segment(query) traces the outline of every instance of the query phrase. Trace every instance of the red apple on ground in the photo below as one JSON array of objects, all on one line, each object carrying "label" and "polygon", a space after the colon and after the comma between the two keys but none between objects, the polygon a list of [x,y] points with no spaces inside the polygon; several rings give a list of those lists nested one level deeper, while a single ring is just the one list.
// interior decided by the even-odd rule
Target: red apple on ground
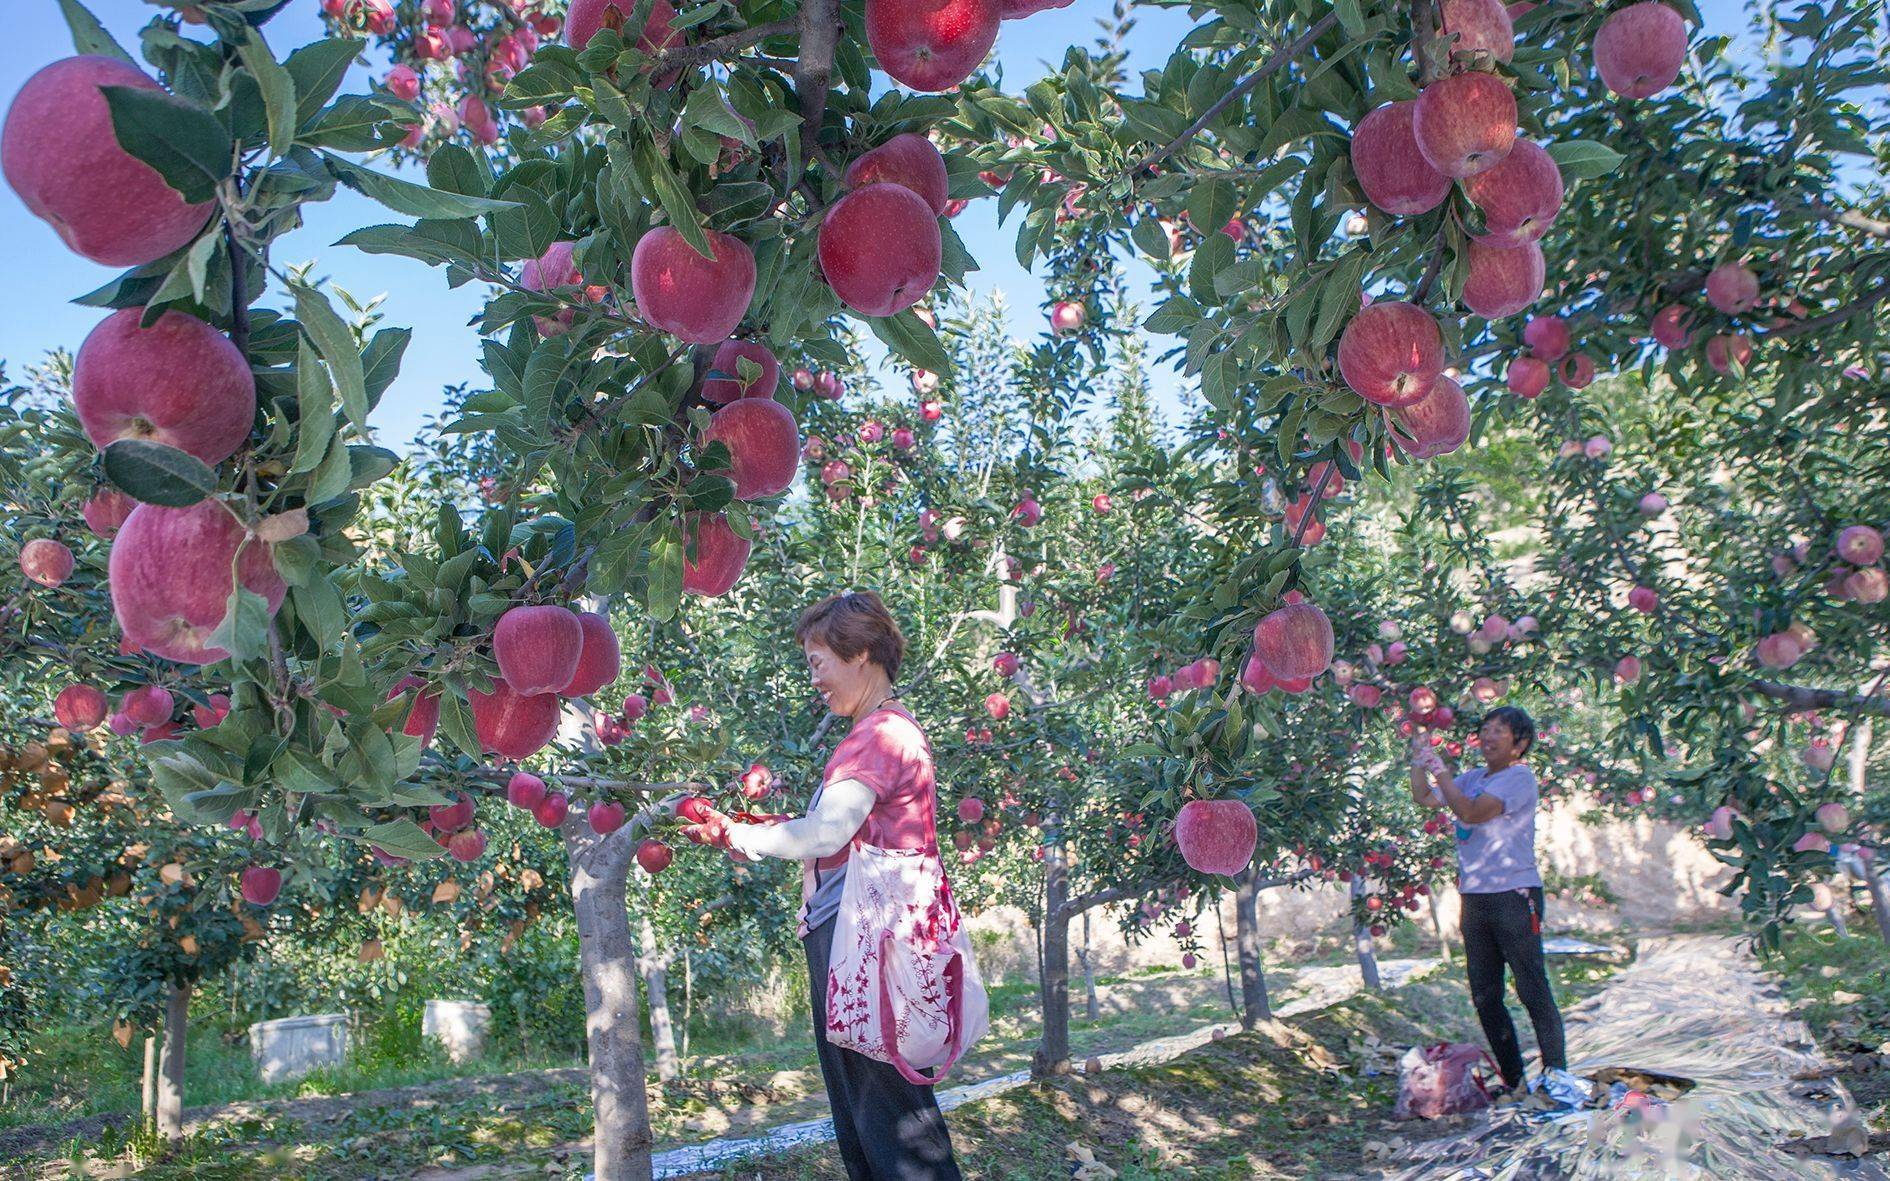
[{"label": "red apple on ground", "polygon": [[89,731],[104,722],[110,710],[105,694],[94,686],[83,684],[68,685],[56,696],[53,709],[55,721],[65,729],[75,732]]},{"label": "red apple on ground", "polygon": [[607,617],[596,612],[579,612],[577,616],[582,638],[576,670],[568,682],[556,692],[567,698],[586,697],[613,683],[621,673],[621,658],[619,641]]},{"label": "red apple on ground", "polygon": [[686,592],[707,597],[715,597],[727,593],[740,578],[751,551],[751,542],[735,533],[723,513],[693,513],[684,521],[689,551],[685,558],[683,588]]},{"label": "red apple on ground", "polygon": [[995,43],[1002,11],[999,0],[867,0],[865,18],[868,42],[882,69],[901,85],[914,90],[936,92],[952,89],[974,72]]},{"label": "red apple on ground", "polygon": [[735,485],[735,498],[748,501],[775,495],[791,486],[799,465],[799,433],[792,412],[772,399],[744,398],[722,407],[713,414],[710,425],[701,440],[702,447],[719,440],[730,452],[729,474]]},{"label": "red apple on ground", "polygon": [[1206,874],[1234,875],[1250,864],[1257,842],[1257,823],[1251,808],[1240,800],[1193,800],[1181,807],[1175,826],[1175,838],[1185,861],[1195,871]]},{"label": "red apple on ground", "polygon": [[1469,271],[1463,287],[1463,301],[1472,312],[1487,319],[1499,319],[1525,310],[1541,295],[1546,275],[1546,265],[1540,246],[1532,242],[1511,248],[1498,248],[1473,240],[1468,246]]},{"label": "red apple on ground", "polygon": [[27,578],[38,585],[49,588],[59,588],[70,576],[76,563],[71,549],[62,542],[46,538],[39,538],[26,542],[21,548],[18,558],[20,568]]},{"label": "red apple on ground", "polygon": [[1288,604],[1264,616],[1255,628],[1253,649],[1270,674],[1279,679],[1295,679],[1315,677],[1326,670],[1333,660],[1334,634],[1330,621],[1320,608],[1311,603],[1297,602]]},{"label": "red apple on ground", "polygon": [[1435,169],[1419,151],[1413,130],[1416,100],[1389,103],[1368,113],[1355,128],[1350,149],[1353,169],[1370,203],[1388,213],[1403,216],[1419,215],[1437,207],[1449,194],[1452,180]]},{"label": "red apple on ground", "polygon": [[818,233],[817,251],[822,273],[842,303],[866,316],[891,316],[921,301],[938,280],[942,255],[942,241],[935,214],[922,196],[899,184],[877,183],[853,190],[828,209]]},{"label": "red apple on ground", "polygon": [[[758,342],[730,339],[719,347],[712,361],[712,370],[728,377],[705,378],[702,388],[703,399],[719,406],[745,397],[772,398],[779,384],[779,363],[774,353],[766,346]],[[744,358],[759,367],[760,371],[750,383],[744,386],[740,363]]]},{"label": "red apple on ground", "polygon": [[209,640],[224,620],[235,583],[231,576],[233,565],[243,588],[262,596],[271,615],[280,607],[288,587],[276,571],[268,546],[254,539],[219,500],[207,499],[184,509],[140,504],[127,519],[110,549],[108,576],[115,615],[127,641],[158,657],[186,664],[216,663],[230,655]]},{"label": "red apple on ground", "polygon": [[1338,363],[1346,385],[1368,402],[1393,407],[1408,405],[1422,399],[1445,368],[1442,337],[1435,320],[1424,309],[1408,302],[1390,301],[1373,304],[1361,310],[1348,324],[1338,346]]},{"label": "red apple on ground", "polygon": [[490,694],[472,690],[466,695],[473,717],[475,732],[482,749],[515,761],[525,759],[549,743],[556,733],[560,711],[559,699],[555,693],[547,692],[532,696],[520,696],[502,679],[496,679]]},{"label": "red apple on ground", "polygon": [[848,189],[856,189],[875,183],[891,183],[910,189],[927,203],[935,217],[944,215],[948,199],[948,173],[943,157],[929,139],[920,134],[908,132],[897,136],[856,158],[846,169],[843,182]]},{"label": "red apple on ground", "polygon": [[1439,377],[1426,397],[1413,404],[1393,411],[1393,417],[1409,441],[1394,435],[1394,439],[1415,459],[1427,459],[1455,451],[1467,440],[1471,427],[1471,414],[1468,401],[1459,383],[1448,377]]},{"label": "red apple on ground", "polygon": [[675,227],[667,225],[654,228],[639,238],[633,251],[631,271],[633,293],[642,317],[653,327],[672,334],[689,343],[701,345],[716,344],[731,336],[750,306],[756,285],[756,263],[751,249],[741,240],[715,230],[706,230],[713,259],[699,255]]},{"label": "red apple on ground", "polygon": [[159,91],[159,85],[135,66],[114,57],[86,55],[57,60],[29,77],[14,100],[0,135],[0,168],[29,211],[51,224],[69,248],[96,263],[116,267],[136,267],[163,258],[196,239],[216,209],[215,202],[187,203],[155,169],[120,148],[103,86]]},{"label": "red apple on ground", "polygon": [[503,679],[521,698],[560,691],[575,678],[583,645],[583,629],[576,614],[559,604],[512,607],[500,617],[493,631],[493,653]]},{"label": "red apple on ground", "polygon": [[1595,66],[1607,88],[1622,97],[1637,99],[1652,97],[1673,84],[1686,57],[1687,34],[1684,20],[1676,10],[1656,0],[1645,0],[1610,13],[1596,34],[1593,46]]},{"label": "red apple on ground", "polygon": [[120,439],[144,439],[172,446],[214,466],[233,455],[250,433],[257,406],[255,382],[248,362],[226,336],[199,318],[168,310],[148,330],[138,327],[143,309],[126,308],[112,314],[89,333],[74,361],[72,380],[73,405],[88,438],[100,449]]},{"label": "red apple on ground", "polygon": [[1416,102],[1412,129],[1420,151],[1431,166],[1448,177],[1465,178],[1494,168],[1510,153],[1516,142],[1517,106],[1513,93],[1493,74],[1471,72],[1440,78],[1424,88]]}]

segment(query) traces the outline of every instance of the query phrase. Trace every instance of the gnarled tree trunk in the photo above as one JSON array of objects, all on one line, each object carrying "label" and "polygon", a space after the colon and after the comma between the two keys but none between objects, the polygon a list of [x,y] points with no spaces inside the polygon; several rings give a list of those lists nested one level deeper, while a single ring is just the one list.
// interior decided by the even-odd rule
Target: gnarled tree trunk
[{"label": "gnarled tree trunk", "polygon": [[191,986],[172,983],[168,990],[156,1086],[155,1119],[157,1133],[164,1139],[175,1141],[183,1135],[182,1117],[188,1014]]},{"label": "gnarled tree trunk", "polygon": [[1251,1030],[1259,1022],[1272,1020],[1273,1016],[1266,986],[1257,918],[1257,902],[1261,887],[1258,873],[1251,866],[1236,877],[1236,938],[1242,1003],[1240,1017],[1243,1029]]},{"label": "gnarled tree trunk", "polygon": [[1040,1042],[1032,1058],[1032,1077],[1042,1077],[1067,1071],[1069,1056],[1069,941],[1068,884],[1060,816],[1053,813],[1045,819],[1049,840],[1044,851],[1045,889],[1040,963],[1040,996],[1042,1023]]},{"label": "gnarled tree trunk", "polygon": [[649,1115],[638,1006],[637,959],[628,926],[627,879],[635,845],[632,835],[638,826],[629,824],[606,836],[597,836],[582,817],[573,813],[562,829],[567,853],[585,999],[587,1043],[594,1109],[594,1181],[651,1181],[653,1134]]}]

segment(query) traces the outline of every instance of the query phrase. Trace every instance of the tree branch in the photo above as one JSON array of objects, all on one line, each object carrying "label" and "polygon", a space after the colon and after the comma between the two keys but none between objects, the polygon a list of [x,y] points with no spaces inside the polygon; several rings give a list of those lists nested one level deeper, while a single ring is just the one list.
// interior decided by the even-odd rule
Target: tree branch
[{"label": "tree branch", "polygon": [[1753,689],[1765,696],[1784,703],[1793,709],[1806,710],[1815,709],[1890,717],[1890,697],[1866,695],[1828,689],[1821,689],[1756,679],[1750,683]]},{"label": "tree branch", "polygon": [[1890,297],[1890,278],[1850,302],[1828,313],[1801,321],[1787,323],[1778,327],[1756,332],[1755,336],[1766,339],[1787,339],[1815,332],[1843,323]]},{"label": "tree branch", "polygon": [[657,67],[658,73],[666,66],[690,69],[732,54],[768,39],[793,33],[801,26],[795,19],[784,19],[763,24],[708,40],[696,45],[686,46],[664,52]]},{"label": "tree branch", "polygon": [[1337,15],[1334,11],[1313,24],[1305,34],[1276,52],[1264,63],[1238,82],[1208,108],[1199,118],[1172,141],[1141,159],[1128,170],[1132,179],[1136,174],[1161,162],[1179,150],[1214,121],[1228,107],[1241,100],[1261,82],[1290,63],[1337,23]]},{"label": "tree branch", "polygon": [[802,116],[801,142],[803,157],[812,158],[818,150],[818,133],[827,100],[838,33],[838,0],[803,0],[800,15],[801,51],[794,70],[795,87],[799,96]]}]

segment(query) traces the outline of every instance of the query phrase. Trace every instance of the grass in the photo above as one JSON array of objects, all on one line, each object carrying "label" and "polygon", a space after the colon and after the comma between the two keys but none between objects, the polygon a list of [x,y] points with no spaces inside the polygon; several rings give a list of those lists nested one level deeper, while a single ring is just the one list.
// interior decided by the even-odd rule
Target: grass
[{"label": "grass", "polygon": [[1854,1068],[1845,1070],[1842,1080],[1875,1129],[1890,1131],[1890,1073],[1855,1055],[1875,1055],[1890,1039],[1890,976],[1885,972],[1890,952],[1866,915],[1855,916],[1850,935],[1842,936],[1822,924],[1797,926],[1788,931],[1779,955],[1767,962],[1778,973],[1799,1014],[1820,1045],[1835,1062]]}]

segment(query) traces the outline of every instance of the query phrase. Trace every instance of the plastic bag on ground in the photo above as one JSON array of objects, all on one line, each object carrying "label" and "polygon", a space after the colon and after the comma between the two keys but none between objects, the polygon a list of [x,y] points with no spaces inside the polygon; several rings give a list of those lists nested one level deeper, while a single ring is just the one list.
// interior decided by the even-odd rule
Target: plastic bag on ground
[{"label": "plastic bag on ground", "polygon": [[1432,1119],[1479,1110],[1491,1105],[1489,1082],[1496,1073],[1488,1054],[1480,1046],[1464,1043],[1441,1043],[1426,1047],[1412,1047],[1400,1061],[1399,1091],[1393,1115],[1397,1119]]}]

